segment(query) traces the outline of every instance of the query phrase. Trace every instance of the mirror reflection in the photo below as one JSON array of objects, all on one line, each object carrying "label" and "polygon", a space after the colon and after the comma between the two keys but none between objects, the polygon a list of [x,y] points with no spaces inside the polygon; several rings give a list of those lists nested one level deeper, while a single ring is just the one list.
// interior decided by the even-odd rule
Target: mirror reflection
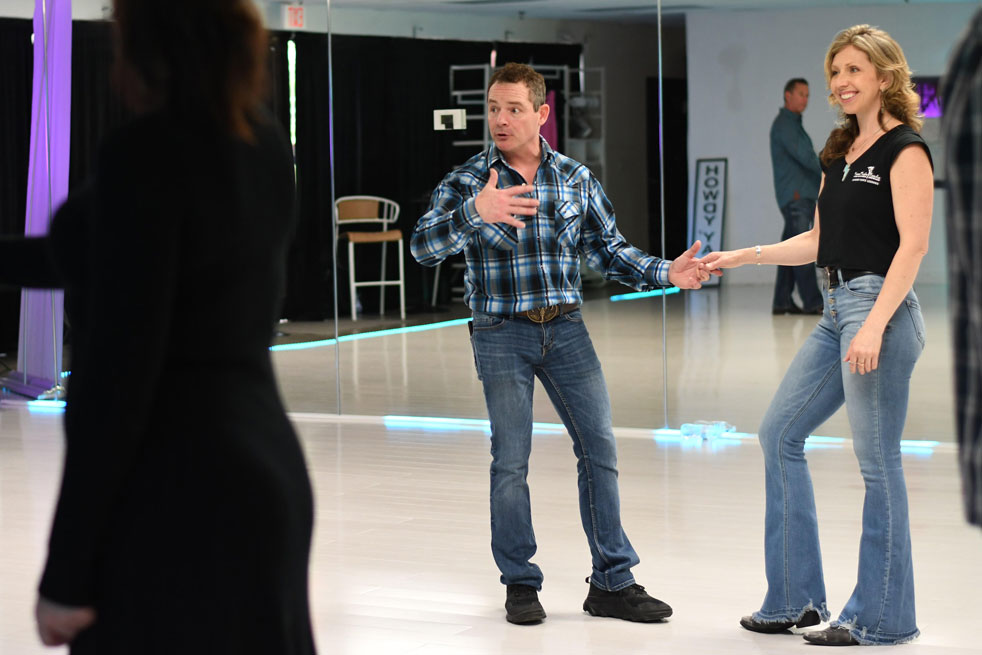
[{"label": "mirror reflection", "polygon": [[[294,140],[301,214],[291,253],[276,359],[284,394],[292,411],[483,417],[484,405],[464,325],[451,322],[466,318],[460,255],[433,268],[420,266],[409,252],[410,234],[443,176],[489,143],[484,104],[485,76],[493,67],[512,60],[529,62],[545,71],[553,108],[555,148],[591,167],[615,208],[618,228],[629,242],[653,254],[674,257],[690,243],[689,217],[693,210],[693,170],[698,159],[726,158],[728,192],[719,231],[723,247],[772,242],[780,236],[781,216],[775,201],[767,136],[787,79],[805,77],[814,93],[802,124],[817,149],[835,118],[822,101],[824,82],[820,61],[830,35],[846,24],[868,21],[883,25],[902,42],[920,84],[927,90],[944,69],[949,47],[971,13],[972,3],[952,3],[949,11],[931,12],[921,7],[852,8],[839,16],[800,6],[764,11],[676,11],[666,2],[659,69],[658,28],[652,10],[598,21],[599,13],[571,13],[564,17],[485,12],[478,6],[455,5],[455,13],[368,8],[362,3],[334,3],[332,13],[334,136],[331,140],[327,3],[304,4],[305,24],[288,26],[285,4],[261,3],[273,36],[270,48],[270,106]],[[725,419],[753,432],[766,402],[751,399],[745,383],[775,389],[789,358],[811,329],[808,317],[770,317],[767,304],[775,283],[773,269],[733,271],[719,289],[668,296],[665,323],[660,298],[610,302],[609,297],[631,291],[615,283],[597,286],[584,270],[584,310],[610,385],[615,424],[649,428],[699,419]],[[89,172],[96,142],[123,118],[110,86],[111,41],[101,2],[74,3],[70,186]],[[30,84],[30,11],[4,18],[6,122],[3,231],[22,232]],[[403,242],[340,239],[335,257],[335,198],[372,195],[398,204],[398,218],[379,232],[399,231]],[[919,368],[912,383],[931,407],[950,408],[942,353],[948,352],[946,317],[926,317],[939,364]],[[937,189],[930,249],[918,277],[922,301],[944,303],[943,189]],[[7,289],[0,300],[9,310],[0,328],[7,365],[16,369],[19,292]],[[465,129],[434,129],[434,111],[463,109]],[[928,432],[951,426],[947,411],[910,417]],[[942,160],[937,118],[928,117],[923,130],[937,162]],[[400,285],[351,287],[383,276],[395,281],[402,270],[406,320],[401,319]],[[452,323],[419,333],[374,336],[384,329]],[[707,332],[706,328],[745,316],[735,331]],[[417,378],[421,368],[439,372],[439,383]],[[835,417],[827,431],[847,432],[845,417]],[[453,112],[435,121],[455,128]],[[668,390],[667,414],[660,398]]]},{"label": "mirror reflection", "polygon": [[[345,7],[334,9],[335,39],[346,48],[342,68],[368,66],[352,56],[359,37],[374,45],[369,61],[395,46],[391,41],[457,41],[461,48],[476,47],[472,57],[438,58],[435,52],[422,68],[412,68],[416,85],[393,101],[386,99],[386,87],[399,83],[364,71],[342,84],[343,72],[334,79],[338,106],[337,165],[339,194],[394,194],[365,186],[389,187],[397,177],[415,191],[396,199],[401,205],[400,229],[408,236],[442,173],[467,158],[453,148],[479,151],[486,138],[482,118],[473,121],[479,133],[462,135],[468,146],[453,146],[451,131],[432,131],[432,110],[455,108],[450,67],[490,64],[489,51],[496,51],[496,64],[505,62],[504,45],[580,46],[578,67],[603,69],[603,158],[591,163],[616,209],[618,226],[628,240],[654,253],[675,256],[690,242],[689,216],[693,203],[689,172],[698,158],[727,158],[729,192],[720,227],[724,247],[779,239],[781,216],[774,198],[767,134],[788,78],[803,76],[811,81],[819,101],[824,82],[820,61],[829,37],[844,23],[871,20],[897,23],[892,30],[909,48],[912,65],[929,77],[943,71],[947,46],[971,8],[944,15],[918,15],[881,7],[873,17],[860,9],[847,16],[828,16],[815,9],[774,10],[763,23],[754,12],[726,11],[671,13],[664,16],[662,131],[659,135],[657,25],[652,21],[577,21],[493,16],[462,7],[475,21],[393,11],[378,21],[378,14]],[[767,402],[751,401],[736,380],[746,378],[775,389],[790,357],[812,328],[807,318],[770,318],[768,304],[774,286],[773,269],[733,271],[723,289],[668,297],[668,337],[663,358],[661,304],[656,300],[586,304],[592,331],[611,330],[600,349],[611,387],[622,377],[624,392],[611,392],[615,421],[620,425],[648,427],[697,419],[735,419],[740,429],[754,431]],[[445,390],[412,381],[413,365],[408,366],[409,387],[379,392],[352,389],[353,379],[365,379],[362,365],[341,358],[342,397],[352,400],[351,413],[420,412],[421,395],[438,404],[435,414],[483,416],[478,380],[469,372],[471,352],[463,347]],[[456,319],[462,284],[452,262],[441,266],[439,281],[406,257],[406,286],[409,323],[425,307],[444,309],[443,316]],[[573,152],[572,140],[593,138],[595,127],[581,121],[581,108],[570,102],[557,113],[567,122],[557,130],[563,148]],[[835,116],[821,102],[814,102],[803,123],[816,146],[824,142]],[[922,268],[918,284],[943,284],[943,247],[934,246]],[[366,124],[356,91],[374,96],[389,109],[385,124]],[[666,245],[661,248],[658,139],[662,137],[664,164]],[[379,307],[375,288],[358,300],[365,314],[353,331],[366,329]],[[432,332],[414,348],[432,361],[449,356]],[[936,377],[917,373],[913,384],[945,406]],[[384,138],[379,137],[410,114],[419,95],[428,99],[410,126]],[[705,335],[704,327],[746,315],[736,332]],[[431,99],[423,84],[437,69],[444,88]],[[668,371],[668,416],[659,409],[664,367]],[[821,26],[799,39],[795,28],[803,19]],[[847,433],[846,419],[838,415],[828,422],[829,431]],[[339,253],[337,278],[343,285],[347,274],[346,253]],[[941,411],[921,427],[950,424],[948,415]],[[355,116],[341,123],[343,102],[353,104]],[[623,319],[620,311],[643,316],[638,328]],[[539,50],[528,60],[537,66],[550,64]],[[351,318],[342,285],[341,321]],[[788,28],[776,37],[765,26],[775,22]],[[937,219],[931,244],[944,244]],[[418,162],[441,162],[425,175]],[[395,158],[404,164],[393,174],[387,165]],[[600,294],[629,291],[610,284]],[[722,367],[732,372],[729,376],[705,374]],[[743,33],[730,34],[731,24],[739,25]],[[398,306],[390,290],[388,307]],[[937,332],[945,336],[942,315]],[[363,354],[372,341],[358,346]]]},{"label": "mirror reflection", "polygon": [[[657,151],[657,85],[657,24],[652,20],[635,24],[482,16],[480,34],[434,15],[416,24],[413,36],[350,34],[365,24],[358,12],[334,8],[332,44],[335,120],[333,173],[337,198],[372,195],[398,204],[397,223],[379,232],[398,230],[399,235],[346,237],[347,223],[330,214],[340,236],[333,277],[319,286],[329,292],[337,283],[338,325],[342,337],[401,327],[398,276],[403,271],[407,326],[446,323],[470,317],[464,298],[464,257],[459,253],[432,267],[420,266],[409,252],[408,240],[442,176],[490,144],[485,93],[492,70],[508,61],[529,62],[545,76],[550,116],[542,131],[550,146],[588,166],[615,206],[617,227],[628,242],[656,255],[662,252],[658,197]],[[392,362],[365,356],[373,349],[397,348],[395,337],[340,344],[341,403],[344,414],[421,414],[421,404],[427,414],[484,417],[486,412],[464,325],[457,324],[410,338],[412,354],[441,364],[442,390],[414,375],[421,367],[411,363],[402,374],[391,377]],[[662,424],[662,320],[657,300],[646,300],[649,359],[643,393],[651,400],[635,404],[637,425]],[[632,292],[631,288],[606,282],[585,265],[582,270],[585,299],[599,321],[611,295]],[[320,77],[303,72],[318,63],[302,63],[319,55],[318,34],[289,34],[296,45],[297,95]],[[304,411],[323,410],[314,376],[297,373],[305,381],[295,386],[284,376],[291,407]],[[683,215],[685,183],[684,129],[672,131],[676,164],[667,180],[677,192],[675,213]],[[331,306],[321,297],[308,315],[292,315],[283,332],[331,331],[331,321],[316,322]],[[309,215],[326,215],[322,187],[311,189],[309,180],[324,176],[299,171],[300,197],[319,207]],[[685,249],[685,225],[676,221],[670,228],[668,248],[678,253]],[[327,351],[281,356],[330,366]],[[673,57],[683,56],[682,22],[674,21]],[[388,248],[382,261],[384,239],[404,237],[402,266],[396,248]],[[327,232],[300,247],[323,253]],[[631,103],[609,103],[610,92],[637,96]],[[384,265],[390,284],[382,289],[361,283],[379,280]],[[305,146],[298,130],[297,165],[303,168]],[[298,125],[306,110],[307,101],[296,101]],[[546,404],[543,420],[559,420]],[[462,38],[419,38],[419,34],[449,36]],[[326,153],[327,143],[314,149]]]}]

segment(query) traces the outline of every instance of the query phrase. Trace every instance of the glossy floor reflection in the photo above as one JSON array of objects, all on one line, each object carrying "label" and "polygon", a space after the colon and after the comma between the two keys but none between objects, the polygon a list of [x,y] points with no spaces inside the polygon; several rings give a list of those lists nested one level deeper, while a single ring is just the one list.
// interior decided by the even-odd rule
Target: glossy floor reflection
[{"label": "glossy floor reflection", "polygon": [[[652,653],[681,654],[783,654],[813,647],[794,635],[759,635],[739,628],[738,618],[756,608],[764,594],[762,543],[763,468],[759,449],[752,439],[718,441],[714,444],[653,437],[651,431],[618,429],[623,522],[642,560],[635,572],[639,582],[674,607],[675,615],[663,624],[641,625],[590,617],[581,612],[590,560],[576,505],[575,464],[567,435],[546,430],[534,437],[530,482],[539,551],[535,559],[547,576],[541,598],[549,617],[541,626],[514,626],[504,622],[503,591],[490,555],[487,500],[488,438],[482,429],[387,428],[379,418],[294,415],[308,459],[316,494],[317,514],[311,573],[313,612],[320,652],[348,655],[405,654],[502,655]],[[930,451],[904,456],[910,496],[919,624],[923,634],[914,644],[898,647],[910,655],[979,653],[976,610],[982,600],[982,534],[961,521],[954,447],[943,443]],[[61,451],[60,416],[4,406],[0,412],[0,655],[37,655],[64,650],[41,648],[32,634],[31,607],[59,472]],[[863,490],[850,443],[840,441],[807,451],[816,487],[829,604],[837,612],[854,585]]]},{"label": "glossy floor reflection", "polygon": [[[817,322],[818,316],[771,316],[771,286],[737,286],[686,292],[666,297],[667,362],[662,350],[662,304],[660,298],[615,302],[598,296],[584,303],[583,315],[604,368],[616,426],[644,428],[671,427],[698,420],[724,420],[749,433],[755,431],[791,359]],[[345,342],[337,346],[274,353],[274,360],[285,400],[292,411],[376,415],[440,416],[486,418],[483,395],[474,370],[473,357],[465,325]],[[950,336],[945,287],[917,286],[927,329],[927,345],[913,373],[906,438],[954,441]],[[849,436],[849,429],[844,409],[817,430],[822,435]],[[541,386],[537,385],[535,421],[559,422]],[[667,369],[668,389],[667,420],[664,401],[663,368]],[[340,361],[340,395],[334,362]],[[619,285],[609,285],[617,294],[628,289]]]}]

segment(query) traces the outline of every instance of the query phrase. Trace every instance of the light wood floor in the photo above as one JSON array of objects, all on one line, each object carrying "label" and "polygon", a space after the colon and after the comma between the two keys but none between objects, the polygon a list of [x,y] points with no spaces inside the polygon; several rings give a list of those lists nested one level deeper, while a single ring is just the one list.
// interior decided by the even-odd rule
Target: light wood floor
[{"label": "light wood floor", "polygon": [[[541,626],[517,627],[504,622],[504,591],[490,555],[488,519],[488,437],[481,427],[426,428],[379,417],[399,415],[485,418],[464,327],[342,343],[343,417],[336,414],[332,347],[275,354],[283,389],[306,450],[318,504],[311,574],[313,617],[322,654],[584,654],[631,653],[769,655],[809,648],[798,636],[753,634],[739,628],[738,617],[757,608],[764,595],[762,545],[763,469],[760,451],[751,436],[702,444],[650,431],[661,425],[660,309],[651,301],[590,301],[584,312],[606,370],[615,408],[624,525],[642,560],[635,572],[639,582],[675,608],[675,616],[661,625],[640,625],[590,617],[581,612],[590,560],[576,505],[575,463],[567,435],[544,427],[535,437],[530,474],[539,563],[546,577],[541,598],[549,617]],[[943,291],[923,295],[930,344],[916,370],[907,438],[943,441],[931,449],[913,449],[903,458],[909,486],[920,639],[901,648],[903,653],[957,655],[982,652],[977,627],[982,595],[982,534],[962,521],[950,415],[950,360]],[[752,433],[791,354],[806,334],[813,317],[770,317],[766,289],[673,296],[669,321],[670,424],[699,418],[726,420]],[[59,475],[62,446],[61,416],[5,403],[0,408],[0,655],[36,655],[45,652],[33,635],[31,608]],[[849,441],[821,442],[807,452],[816,488],[829,601],[833,614],[841,608],[855,581],[863,489]],[[849,437],[844,421],[834,417],[823,428],[823,435]],[[556,422],[540,393],[537,421]]]},{"label": "light wood floor", "polygon": [[[541,598],[550,617],[540,626],[516,627],[503,621],[503,589],[490,556],[487,501],[488,442],[483,430],[388,429],[378,419],[297,416],[317,497],[317,522],[311,573],[313,614],[321,652],[354,655],[413,653],[452,654],[572,654],[633,653],[779,654],[806,647],[798,636],[749,634],[736,624],[740,616],[756,608],[764,594],[762,552],[762,464],[758,447],[750,440],[704,445],[655,440],[641,431],[619,430],[621,486],[624,524],[643,561],[635,571],[640,583],[675,607],[675,615],[662,625],[640,625],[590,617],[581,611],[590,559],[577,514],[574,461],[567,436],[543,431],[534,442],[530,480],[539,549],[536,559],[547,576]],[[961,521],[953,446],[941,445],[930,454],[904,456],[910,494],[919,622],[923,637],[902,649],[909,654],[979,654],[977,616],[982,594],[982,535]],[[30,610],[57,482],[61,449],[60,416],[7,407],[0,414],[0,655],[37,655],[46,651],[33,638]],[[860,475],[848,443],[808,451],[816,487],[830,606],[837,612],[854,585],[862,498]]]}]

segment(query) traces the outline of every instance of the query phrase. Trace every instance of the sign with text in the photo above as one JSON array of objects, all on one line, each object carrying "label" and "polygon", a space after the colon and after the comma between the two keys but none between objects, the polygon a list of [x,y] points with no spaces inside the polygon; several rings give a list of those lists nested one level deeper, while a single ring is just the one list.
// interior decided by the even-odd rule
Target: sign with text
[{"label": "sign with text", "polygon": [[282,6],[282,16],[285,29],[304,29],[305,25],[304,9],[303,5],[293,4]]},{"label": "sign with text", "polygon": [[[696,163],[693,210],[689,230],[689,245],[697,239],[702,241],[702,247],[698,255],[700,257],[723,248],[722,239],[726,195],[727,165],[727,158],[717,158],[713,159],[698,159]],[[712,275],[703,285],[719,285],[720,278]]]}]

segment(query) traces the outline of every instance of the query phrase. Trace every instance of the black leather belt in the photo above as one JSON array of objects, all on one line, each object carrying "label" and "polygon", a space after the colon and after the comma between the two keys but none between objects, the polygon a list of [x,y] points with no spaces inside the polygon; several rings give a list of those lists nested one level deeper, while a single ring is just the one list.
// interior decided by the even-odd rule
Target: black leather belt
[{"label": "black leather belt", "polygon": [[536,323],[546,323],[562,315],[567,314],[578,309],[580,305],[575,304],[562,304],[545,307],[536,308],[522,312],[515,313],[513,318],[523,318]]},{"label": "black leather belt", "polygon": [[842,282],[846,282],[865,275],[881,275],[867,270],[849,269],[845,269],[834,267],[821,267],[825,274],[829,289],[837,288],[841,277]]}]

